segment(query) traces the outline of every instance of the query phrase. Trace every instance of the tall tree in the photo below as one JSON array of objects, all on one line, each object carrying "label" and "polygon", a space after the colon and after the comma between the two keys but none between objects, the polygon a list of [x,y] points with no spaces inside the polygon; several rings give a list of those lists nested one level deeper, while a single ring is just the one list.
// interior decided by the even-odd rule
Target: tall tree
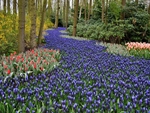
[{"label": "tall tree", "polygon": [[106,5],[105,8],[106,6],[105,12],[105,16],[106,14],[105,18],[105,22],[107,25],[107,19],[108,7],[108,0],[106,0]]},{"label": "tall tree", "polygon": [[65,16],[66,14],[66,0],[64,0],[63,7],[63,26],[65,26],[66,22]]},{"label": "tall tree", "polygon": [[32,11],[31,10],[31,1],[33,0],[28,0],[28,6],[27,4],[28,8],[27,6],[28,11],[27,9],[28,12],[27,12],[29,16]]},{"label": "tall tree", "polygon": [[58,23],[59,15],[59,8],[60,10],[59,4],[60,0],[57,0],[57,6],[55,18],[55,25],[54,25],[56,29],[58,27]]},{"label": "tall tree", "polygon": [[138,5],[138,0],[135,0],[136,5]]},{"label": "tall tree", "polygon": [[14,0],[13,1],[13,14],[17,14],[16,3],[18,1]]},{"label": "tall tree", "polygon": [[43,8],[42,0],[38,0],[38,9],[37,7],[38,12],[38,16],[40,16],[42,12],[42,6]]},{"label": "tall tree", "polygon": [[36,0],[36,11],[38,8],[38,0]]},{"label": "tall tree", "polygon": [[10,0],[7,0],[7,12],[10,13]]},{"label": "tall tree", "polygon": [[80,0],[80,6],[79,17],[80,20],[82,13],[83,1],[84,0]]},{"label": "tall tree", "polygon": [[[126,0],[122,0],[121,2],[122,6],[122,10],[124,8],[126,4]],[[121,19],[124,20],[125,16],[125,12],[122,11],[121,15]]]},{"label": "tall tree", "polygon": [[25,41],[24,43],[25,35],[25,0],[20,0],[18,1],[19,3],[18,7],[19,5],[19,26],[18,39],[19,41],[18,52],[24,52],[25,50]]},{"label": "tall tree", "polygon": [[150,2],[148,8],[148,12],[150,15]]},{"label": "tall tree", "polygon": [[74,9],[74,0],[72,0],[72,9]]},{"label": "tall tree", "polygon": [[3,4],[4,14],[6,14],[6,2],[7,4],[6,0],[2,1],[5,2]]},{"label": "tall tree", "polygon": [[31,7],[30,5],[31,14],[30,12],[31,20],[30,34],[30,47],[32,50],[35,46],[36,48],[36,5],[35,0],[31,0],[31,5],[30,3]]},{"label": "tall tree", "polygon": [[0,10],[2,10],[1,6],[2,2],[2,0],[0,0]]},{"label": "tall tree", "polygon": [[89,6],[87,7],[89,7],[88,10],[88,21],[90,19],[91,11],[92,4],[92,0],[90,0]]},{"label": "tall tree", "polygon": [[102,0],[102,14],[101,17],[103,23],[104,21],[105,9],[105,0]]},{"label": "tall tree", "polygon": [[52,5],[51,0],[48,0],[48,8],[49,20],[51,17],[52,9]]},{"label": "tall tree", "polygon": [[86,4],[87,4],[86,0],[84,0],[84,14],[85,22],[86,24],[87,17]]},{"label": "tall tree", "polygon": [[68,20],[69,8],[69,0],[67,0],[67,4],[66,7],[67,5],[66,10],[66,27],[68,27]]},{"label": "tall tree", "polygon": [[42,34],[44,23],[45,18],[45,14],[46,10],[47,0],[44,0],[43,3],[43,5],[41,17],[40,28],[38,38],[38,46],[41,44]]},{"label": "tall tree", "polygon": [[75,0],[74,7],[74,15],[73,28],[73,36],[76,36],[77,23],[78,15],[78,10],[79,4],[79,0]]}]

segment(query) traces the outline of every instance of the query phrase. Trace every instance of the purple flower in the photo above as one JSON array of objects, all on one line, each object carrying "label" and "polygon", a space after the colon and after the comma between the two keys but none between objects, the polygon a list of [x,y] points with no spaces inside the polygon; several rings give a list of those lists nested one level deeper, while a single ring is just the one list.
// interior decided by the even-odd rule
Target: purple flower
[{"label": "purple flower", "polygon": [[74,110],[78,105],[76,102],[73,106]]}]

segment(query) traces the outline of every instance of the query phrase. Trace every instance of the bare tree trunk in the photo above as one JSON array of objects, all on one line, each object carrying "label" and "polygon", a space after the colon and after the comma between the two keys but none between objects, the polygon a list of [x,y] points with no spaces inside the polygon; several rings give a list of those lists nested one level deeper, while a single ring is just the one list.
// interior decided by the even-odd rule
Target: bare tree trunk
[{"label": "bare tree trunk", "polygon": [[36,11],[38,8],[38,0],[36,0]]},{"label": "bare tree trunk", "polygon": [[138,0],[135,0],[136,5],[138,5]]},{"label": "bare tree trunk", "polygon": [[74,9],[74,0],[72,0],[72,9]]},{"label": "bare tree trunk", "polygon": [[7,0],[7,13],[11,14],[9,13],[11,13],[10,10],[10,0]]},{"label": "bare tree trunk", "polygon": [[82,0],[81,0],[80,4],[80,8],[79,17],[80,20],[82,13],[82,8],[83,4]]},{"label": "bare tree trunk", "polygon": [[[122,7],[123,9],[126,4],[126,0],[122,0],[121,5],[122,3]],[[125,13],[123,11],[121,14],[121,18],[123,21],[125,17]]]},{"label": "bare tree trunk", "polygon": [[6,0],[2,1],[4,2],[3,4],[4,12],[4,16],[6,13]]},{"label": "bare tree trunk", "polygon": [[13,14],[17,14],[16,4],[16,0],[13,0]]},{"label": "bare tree trunk", "polygon": [[59,14],[59,8],[60,10],[59,5],[60,0],[57,0],[57,7],[55,19],[55,28],[58,28],[58,24]]},{"label": "bare tree trunk", "polygon": [[40,28],[38,38],[38,46],[41,44],[42,34],[44,24],[45,14],[46,10],[47,0],[44,0],[43,5],[42,11],[41,18]]},{"label": "bare tree trunk", "polygon": [[66,29],[68,26],[68,19],[69,7],[69,0],[67,0],[67,4],[66,11]]},{"label": "bare tree trunk", "polygon": [[27,4],[28,8],[27,6],[28,10],[27,9],[28,12],[27,13],[29,16],[32,11],[31,10],[31,1],[33,0],[28,0],[28,6]]},{"label": "bare tree trunk", "polygon": [[30,33],[30,48],[32,49],[36,47],[36,5],[35,0],[31,0],[31,5],[30,3],[31,7],[30,5],[31,12],[30,14],[31,18],[31,22]]},{"label": "bare tree trunk", "polygon": [[66,0],[64,0],[63,9],[63,27],[65,27],[66,23],[65,14],[66,16]]},{"label": "bare tree trunk", "polygon": [[2,10],[1,4],[3,3],[1,1],[3,0],[0,0],[0,10]]},{"label": "bare tree trunk", "polygon": [[18,38],[19,44],[18,48],[18,52],[24,52],[25,50],[25,41],[24,43],[25,35],[25,0],[20,0],[18,1],[19,3],[19,27]]},{"label": "bare tree trunk", "polygon": [[150,15],[150,2],[148,8],[148,12]]},{"label": "bare tree trunk", "polygon": [[48,0],[48,8],[49,20],[51,17],[52,9],[52,5],[51,0]]},{"label": "bare tree trunk", "polygon": [[90,19],[91,13],[92,0],[90,0],[88,11],[88,21]]},{"label": "bare tree trunk", "polygon": [[38,9],[37,7],[38,12],[38,16],[40,16],[42,12],[42,6],[43,8],[42,1],[43,0],[38,0]]},{"label": "bare tree trunk", "polygon": [[86,4],[87,4],[86,0],[84,0],[84,12],[85,22],[86,24],[87,17]]},{"label": "bare tree trunk", "polygon": [[108,5],[108,0],[106,0],[106,5],[105,16],[106,14],[105,18],[105,22],[107,25],[107,17]]},{"label": "bare tree trunk", "polygon": [[77,23],[78,13],[79,0],[75,0],[75,1],[74,5],[75,3],[74,7],[75,9],[74,16],[73,29],[73,36],[76,36]]},{"label": "bare tree trunk", "polygon": [[91,15],[93,15],[93,5],[95,1],[93,0],[92,0],[91,9]]},{"label": "bare tree trunk", "polygon": [[105,0],[102,0],[102,15],[101,16],[102,22],[104,22],[104,18],[105,10]]}]

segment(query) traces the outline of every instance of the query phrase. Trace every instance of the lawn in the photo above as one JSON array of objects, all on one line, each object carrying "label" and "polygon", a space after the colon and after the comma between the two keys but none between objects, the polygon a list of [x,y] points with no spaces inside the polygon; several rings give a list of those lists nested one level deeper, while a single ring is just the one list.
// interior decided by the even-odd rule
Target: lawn
[{"label": "lawn", "polygon": [[54,70],[49,73],[28,75],[28,77],[14,76],[16,77],[6,79],[2,75],[0,78],[0,112],[7,110],[10,113],[14,112],[33,113],[94,113],[118,113],[122,112],[139,113],[145,113],[150,111],[150,60],[128,56],[108,53],[105,46],[100,45],[95,41],[91,40],[78,40],[71,38],[63,38],[60,36],[66,33],[59,32],[66,29],[64,28],[60,28],[53,30],[48,30],[46,37],[45,35],[46,44],[44,48],[59,50],[61,54],[61,59],[58,67],[54,68]]}]

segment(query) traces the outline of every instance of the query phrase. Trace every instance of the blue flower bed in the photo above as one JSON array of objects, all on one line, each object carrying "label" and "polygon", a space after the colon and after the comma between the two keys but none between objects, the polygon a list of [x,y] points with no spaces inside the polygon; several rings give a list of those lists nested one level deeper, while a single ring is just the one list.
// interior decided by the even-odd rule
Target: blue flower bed
[{"label": "blue flower bed", "polygon": [[45,36],[46,44],[45,48],[58,49],[62,52],[62,58],[60,62],[60,66],[58,67],[49,74],[31,75],[25,78],[20,77],[10,78],[5,81],[3,77],[0,78],[0,102],[8,106],[8,105],[14,109],[14,111],[23,112],[29,113],[30,112],[65,113],[93,113],[112,112],[116,112],[118,113],[122,111],[141,113],[149,112],[150,108],[150,60],[141,59],[133,57],[126,57],[114,55],[105,52],[105,47],[101,46],[95,45],[96,41],[81,41],[72,39],[62,38],[58,35],[61,35],[60,30],[64,30],[64,28],[59,28],[55,30],[49,30],[47,36]]}]

